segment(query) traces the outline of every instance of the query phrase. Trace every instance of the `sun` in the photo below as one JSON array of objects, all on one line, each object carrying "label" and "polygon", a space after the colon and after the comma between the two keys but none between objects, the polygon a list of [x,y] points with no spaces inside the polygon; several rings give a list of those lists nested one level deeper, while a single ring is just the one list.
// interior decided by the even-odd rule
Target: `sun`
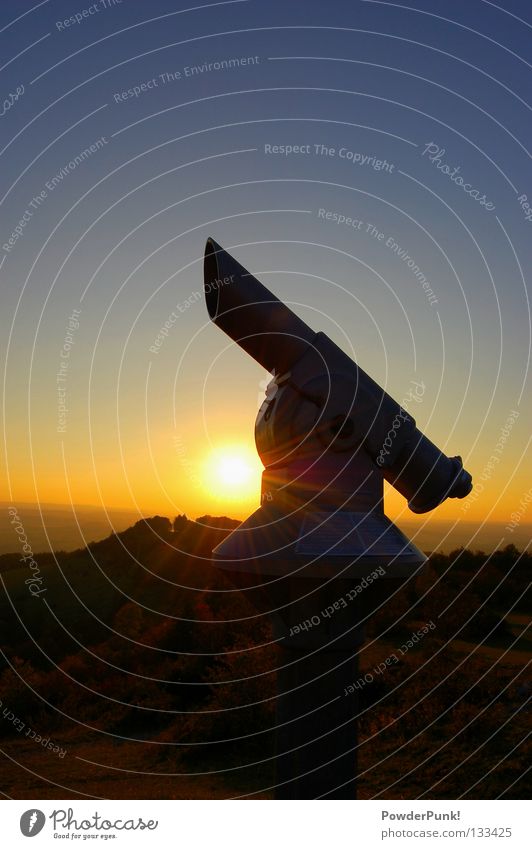
[{"label": "sun", "polygon": [[205,462],[203,478],[207,489],[213,495],[220,500],[243,501],[259,497],[260,489],[260,476],[263,468],[256,452],[244,446],[236,445],[220,446],[213,450]]},{"label": "sun", "polygon": [[251,475],[251,467],[242,456],[228,455],[220,459],[216,468],[216,473],[221,483],[228,486],[241,487],[248,481]]}]

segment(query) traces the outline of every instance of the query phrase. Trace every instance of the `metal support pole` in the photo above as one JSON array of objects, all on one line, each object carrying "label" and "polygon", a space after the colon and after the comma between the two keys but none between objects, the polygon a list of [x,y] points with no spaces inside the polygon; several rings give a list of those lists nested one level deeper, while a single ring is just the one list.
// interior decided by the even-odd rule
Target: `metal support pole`
[{"label": "metal support pole", "polygon": [[310,654],[284,647],[279,651],[282,665],[278,672],[277,686],[278,692],[276,718],[276,799],[356,799],[357,731],[356,718],[358,711],[357,693],[347,691],[358,678],[358,657],[355,649],[336,651],[316,650]]}]

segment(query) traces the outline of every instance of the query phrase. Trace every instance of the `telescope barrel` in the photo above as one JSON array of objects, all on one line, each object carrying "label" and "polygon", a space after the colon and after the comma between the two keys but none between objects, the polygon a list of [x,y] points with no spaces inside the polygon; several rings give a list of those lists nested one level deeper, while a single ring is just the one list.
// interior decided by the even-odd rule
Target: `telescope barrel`
[{"label": "telescope barrel", "polygon": [[209,237],[206,244],[204,260],[204,284],[207,308],[212,321],[270,373],[281,374],[289,369],[303,354],[316,335],[314,331],[264,286],[217,243]]}]

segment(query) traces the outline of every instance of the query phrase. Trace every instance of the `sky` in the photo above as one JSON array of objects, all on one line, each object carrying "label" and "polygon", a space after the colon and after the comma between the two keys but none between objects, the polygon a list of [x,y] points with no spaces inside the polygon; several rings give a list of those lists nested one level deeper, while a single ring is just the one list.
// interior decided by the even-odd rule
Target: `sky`
[{"label": "sky", "polygon": [[[400,403],[420,384],[423,396],[410,410],[422,431],[450,456],[460,454],[477,487],[465,501],[450,500],[419,522],[530,523],[530,315],[532,200],[529,91],[532,16],[528,2],[413,0],[407,3],[231,0],[217,3],[123,2],[20,2],[0,6],[2,75],[0,313],[3,377],[2,500],[16,503],[92,504],[147,513],[246,516],[259,505],[260,467],[254,445],[254,421],[269,375],[210,322],[201,290],[204,241],[212,236],[314,328],[328,334]],[[386,510],[393,519],[413,519],[402,497],[387,487]]]}]

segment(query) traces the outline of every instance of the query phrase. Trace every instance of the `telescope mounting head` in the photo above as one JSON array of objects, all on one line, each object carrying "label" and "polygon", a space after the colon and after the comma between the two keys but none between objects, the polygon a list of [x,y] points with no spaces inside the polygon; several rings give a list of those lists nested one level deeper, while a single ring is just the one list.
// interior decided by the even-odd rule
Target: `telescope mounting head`
[{"label": "telescope mounting head", "polygon": [[369,564],[384,563],[398,576],[425,562],[426,558],[383,513],[383,478],[405,496],[412,511],[420,514],[432,509],[449,497],[462,498],[472,490],[471,476],[463,469],[461,457],[447,457],[417,429],[415,420],[324,333],[316,333],[212,239],[207,240],[204,268],[207,309],[212,320],[273,375],[256,419],[255,438],[258,452],[265,467],[262,480],[261,507],[215,549],[214,556],[229,569],[265,575],[286,574],[287,562],[304,564],[306,576],[330,574],[331,568],[345,568],[347,575],[355,576]]}]

